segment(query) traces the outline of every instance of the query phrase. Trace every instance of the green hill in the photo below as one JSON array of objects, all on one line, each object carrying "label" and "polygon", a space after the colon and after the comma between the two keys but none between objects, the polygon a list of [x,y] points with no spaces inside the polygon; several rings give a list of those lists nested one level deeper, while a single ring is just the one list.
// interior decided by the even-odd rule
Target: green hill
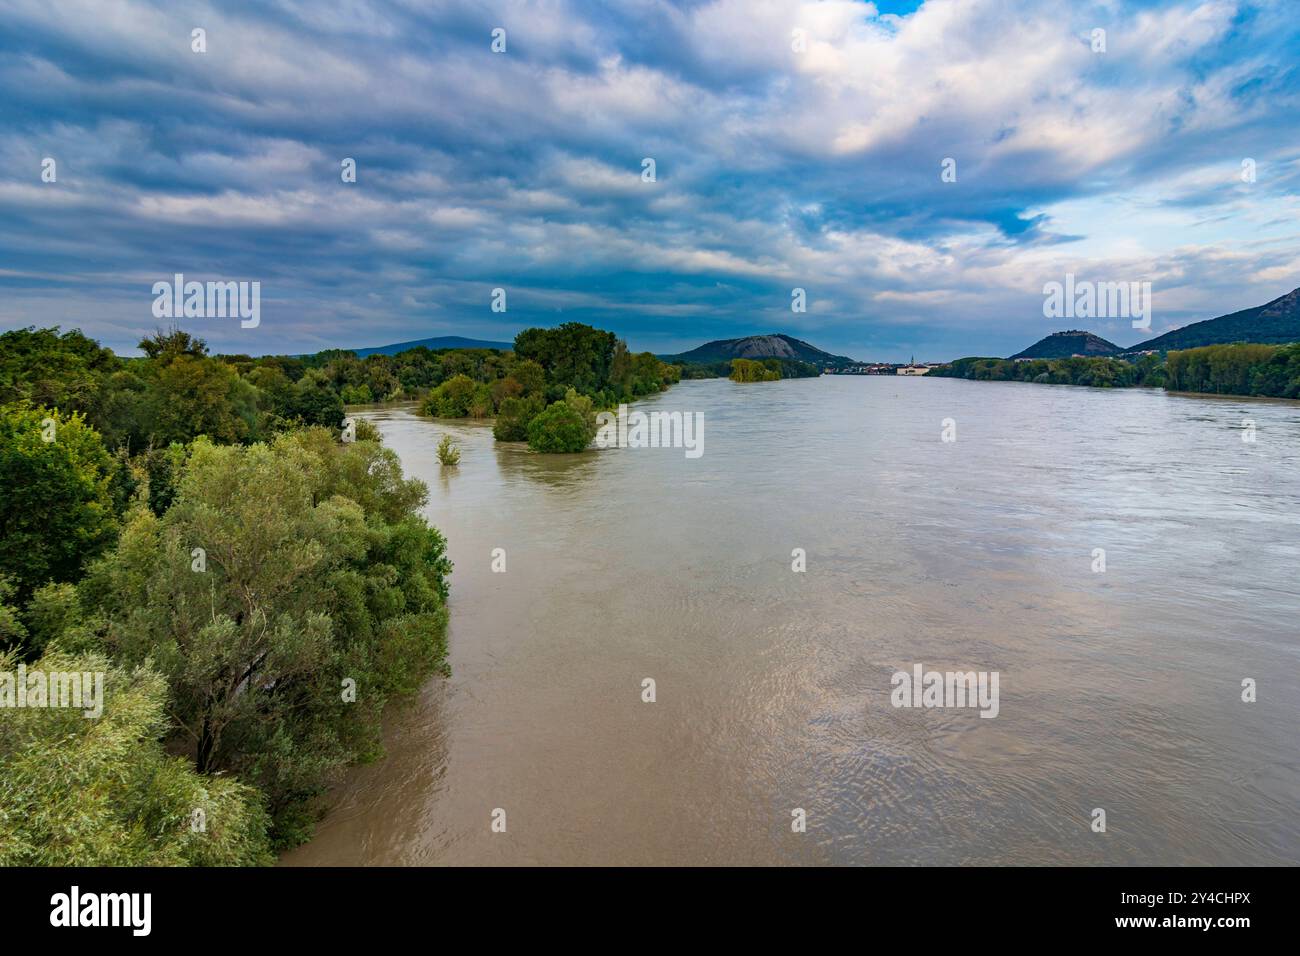
[{"label": "green hill", "polygon": [[1082,330],[1067,330],[1050,334],[1016,355],[1009,357],[1013,359],[1038,359],[1069,358],[1076,355],[1104,357],[1117,354],[1122,351],[1120,347],[1090,332]]},{"label": "green hill", "polygon": [[853,359],[828,353],[802,341],[783,334],[774,333],[733,339],[711,341],[690,351],[673,355],[658,356],[664,361],[675,364],[699,365],[726,362],[734,358],[759,359],[772,358],[810,363],[821,368],[846,366],[859,364]]},{"label": "green hill", "polygon": [[1148,350],[1165,351],[1239,342],[1278,344],[1300,341],[1300,289],[1296,289],[1259,307],[1243,310],[1215,318],[1195,323],[1134,345],[1125,351],[1131,353]]}]

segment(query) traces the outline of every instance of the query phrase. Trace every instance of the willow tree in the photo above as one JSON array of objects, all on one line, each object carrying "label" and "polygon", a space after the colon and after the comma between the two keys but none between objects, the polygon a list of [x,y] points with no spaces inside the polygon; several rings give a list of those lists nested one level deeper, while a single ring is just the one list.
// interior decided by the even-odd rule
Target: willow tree
[{"label": "willow tree", "polygon": [[[166,754],[160,742],[168,727],[166,680],[150,667],[119,668],[101,654],[74,656],[54,649],[29,666],[28,674],[103,674],[103,695],[98,716],[87,717],[84,708],[53,706],[6,709],[0,723],[0,866],[85,866],[258,865],[272,862],[267,836],[268,820],[257,791],[230,778],[199,775],[187,759]],[[0,655],[0,671],[14,672],[16,657]]]}]

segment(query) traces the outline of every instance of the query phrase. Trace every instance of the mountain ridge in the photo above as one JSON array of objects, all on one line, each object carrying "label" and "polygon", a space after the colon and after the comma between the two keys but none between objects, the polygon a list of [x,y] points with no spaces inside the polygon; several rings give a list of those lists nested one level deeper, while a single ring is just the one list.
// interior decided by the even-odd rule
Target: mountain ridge
[{"label": "mountain ridge", "polygon": [[1065,330],[1051,333],[1008,359],[1047,358],[1066,358],[1076,355],[1095,357],[1109,356],[1130,358],[1145,352],[1164,352],[1210,345],[1244,342],[1264,344],[1282,344],[1300,341],[1300,287],[1262,305],[1200,321],[1126,347],[1116,345],[1087,330]]},{"label": "mountain ridge", "polygon": [[476,349],[480,348],[495,349],[504,351],[513,349],[513,343],[494,342],[457,336],[439,336],[367,348],[349,349],[361,359],[372,354],[394,355],[407,350],[423,346],[432,350],[443,349]]},{"label": "mountain ridge", "polygon": [[1165,351],[1241,341],[1266,344],[1282,344],[1300,340],[1300,287],[1260,306],[1241,310],[1181,327],[1122,350],[1126,354],[1148,351]]}]

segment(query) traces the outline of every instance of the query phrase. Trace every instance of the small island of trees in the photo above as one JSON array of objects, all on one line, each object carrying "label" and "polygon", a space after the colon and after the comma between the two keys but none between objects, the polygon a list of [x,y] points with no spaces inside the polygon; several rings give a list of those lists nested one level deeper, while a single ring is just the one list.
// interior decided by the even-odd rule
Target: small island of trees
[{"label": "small island of trees", "polygon": [[776,359],[753,360],[741,358],[731,359],[731,369],[729,377],[734,382],[753,382],[776,381],[782,379],[782,369],[780,361]]},{"label": "small island of trees", "polygon": [[486,418],[495,415],[494,436],[498,441],[526,441],[532,449],[543,452],[576,452],[585,449],[596,435],[596,412],[663,390],[680,380],[680,368],[663,362],[649,352],[632,354],[614,334],[579,323],[567,323],[553,329],[530,328],[517,335],[512,352],[486,352],[477,349],[466,367],[433,388],[421,405],[422,413],[443,418]]}]

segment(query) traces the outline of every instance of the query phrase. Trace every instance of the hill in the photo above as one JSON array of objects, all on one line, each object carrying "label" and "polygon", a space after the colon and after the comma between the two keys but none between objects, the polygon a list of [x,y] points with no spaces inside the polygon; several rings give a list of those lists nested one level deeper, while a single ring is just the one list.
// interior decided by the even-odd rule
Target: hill
[{"label": "hill", "polygon": [[1120,347],[1090,332],[1079,330],[1068,330],[1053,333],[1045,337],[1021,352],[1010,357],[1011,359],[1034,358],[1050,359],[1057,358],[1068,358],[1075,355],[1094,356],[1105,356],[1116,355],[1123,351]]},{"label": "hill", "polygon": [[1239,342],[1278,344],[1300,341],[1300,287],[1263,305],[1191,324],[1137,344],[1124,351],[1130,353],[1148,350],[1165,351]]},{"label": "hill", "polygon": [[715,340],[684,353],[658,356],[664,361],[676,364],[709,364],[727,361],[735,358],[756,359],[772,358],[805,362],[824,368],[859,364],[855,360],[825,352],[808,343],[783,334],[774,333],[733,339]]},{"label": "hill", "polygon": [[360,358],[373,354],[394,355],[410,349],[422,346],[432,350],[445,349],[493,349],[505,351],[513,349],[513,344],[472,339],[456,336],[443,336],[374,347],[351,350]]}]

